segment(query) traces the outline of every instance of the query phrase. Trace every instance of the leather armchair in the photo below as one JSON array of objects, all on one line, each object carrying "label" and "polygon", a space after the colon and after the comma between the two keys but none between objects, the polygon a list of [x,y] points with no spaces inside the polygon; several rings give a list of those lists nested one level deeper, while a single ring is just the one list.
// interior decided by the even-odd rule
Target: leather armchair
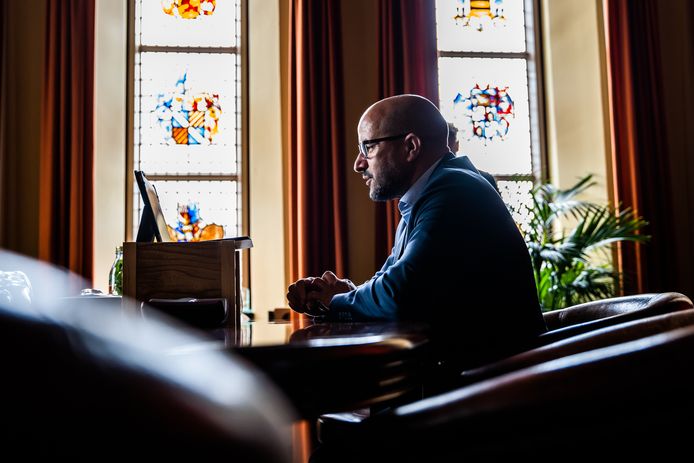
[{"label": "leather armchair", "polygon": [[694,371],[691,360],[694,356],[694,325],[545,362],[374,415],[353,426],[342,428],[340,433],[319,434],[322,445],[314,454],[314,461],[480,461],[512,461],[530,458],[538,460],[585,459],[616,459],[620,460],[656,458],[660,461],[667,461],[689,450],[691,417],[694,412]]},{"label": "leather armchair", "polygon": [[546,344],[608,326],[657,315],[694,308],[693,304],[689,297],[677,292],[640,294],[599,300],[581,304],[555,311],[547,312],[543,314],[548,331],[540,336],[537,341],[537,346]]},{"label": "leather armchair", "polygon": [[[694,305],[688,297],[680,293],[668,292],[669,293],[643,294],[599,300],[543,314],[549,331],[539,336],[528,351],[472,369],[462,371],[460,376],[446,381],[444,386],[427,388],[439,393],[546,361],[643,337],[694,323],[692,319]],[[366,409],[352,412],[327,414],[319,418],[319,425],[322,435],[330,436],[342,433],[352,428],[368,418],[373,411]],[[673,314],[679,312],[687,312],[681,316],[655,318],[662,314]],[[654,318],[642,324],[637,321],[650,317]]]},{"label": "leather armchair", "polygon": [[534,365],[575,354],[634,340],[688,326],[694,325],[694,308],[650,317],[607,327],[574,336],[533,349],[481,367],[464,371],[461,376],[462,384],[469,384],[487,379]]}]

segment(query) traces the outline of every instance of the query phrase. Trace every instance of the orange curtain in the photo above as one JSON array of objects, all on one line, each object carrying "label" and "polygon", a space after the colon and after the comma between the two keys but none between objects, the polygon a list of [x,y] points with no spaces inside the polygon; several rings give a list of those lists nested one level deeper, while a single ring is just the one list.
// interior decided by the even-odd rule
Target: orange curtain
[{"label": "orange curtain", "polygon": [[[7,5],[5,1],[0,4],[0,101],[0,204],[7,206],[9,199],[8,182],[6,177],[8,174],[6,155],[5,138],[5,119],[7,111],[4,105],[5,101],[6,83],[6,69],[5,30],[6,28],[5,23],[7,16]],[[6,227],[0,227],[0,247],[6,245]],[[10,218],[6,216],[6,221]]]},{"label": "orange curtain", "polygon": [[[289,110],[288,124],[289,154],[287,183],[289,187],[289,235],[290,277],[291,281],[308,276],[319,276],[327,269],[339,275],[347,275],[346,242],[346,211],[344,170],[345,158],[343,132],[342,68],[339,3],[316,0],[293,0],[290,7],[289,48]],[[297,316],[295,323],[302,323]]]},{"label": "orange curtain", "polygon": [[[347,274],[346,246],[346,208],[344,174],[345,156],[343,135],[342,62],[339,2],[319,0],[291,0],[289,13],[288,92],[288,141],[289,151],[287,170],[289,229],[289,276],[291,281],[308,276],[319,276],[326,270],[332,270],[341,277]],[[312,448],[312,427],[305,420],[293,427],[293,462],[307,462]],[[297,329],[306,323],[306,318],[292,311],[292,323]]]},{"label": "orange curtain", "polygon": [[674,212],[668,198],[672,197],[670,177],[669,155],[666,140],[667,126],[663,114],[662,88],[660,49],[656,1],[605,0],[604,5],[607,43],[611,130],[614,197],[624,207],[630,207],[649,222],[646,233],[652,236],[651,241],[644,245],[625,244],[620,247],[619,266],[624,275],[623,290],[624,294],[669,290],[674,279],[672,262],[676,260]]},{"label": "orange curtain", "polygon": [[52,0],[47,3],[45,74],[43,97],[44,106],[41,118],[41,133],[39,211],[39,258],[67,268],[89,279],[92,277],[93,237],[93,177],[94,109],[94,37],[95,9],[94,0]]},{"label": "orange curtain", "polygon": [[[379,0],[379,97],[383,98],[399,94],[408,93],[418,94],[430,99],[434,104],[438,104],[438,87],[435,2],[427,0]],[[376,269],[380,268],[391,250],[394,242],[396,228],[400,217],[396,201],[376,202],[375,241],[374,265]]]}]

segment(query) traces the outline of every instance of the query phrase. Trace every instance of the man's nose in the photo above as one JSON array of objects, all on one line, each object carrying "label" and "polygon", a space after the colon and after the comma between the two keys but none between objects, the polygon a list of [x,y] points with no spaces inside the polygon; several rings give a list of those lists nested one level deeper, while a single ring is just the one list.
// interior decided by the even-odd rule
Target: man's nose
[{"label": "man's nose", "polygon": [[366,160],[361,154],[362,153],[357,153],[357,156],[353,166],[355,172],[360,173],[366,170],[368,166],[368,164]]}]

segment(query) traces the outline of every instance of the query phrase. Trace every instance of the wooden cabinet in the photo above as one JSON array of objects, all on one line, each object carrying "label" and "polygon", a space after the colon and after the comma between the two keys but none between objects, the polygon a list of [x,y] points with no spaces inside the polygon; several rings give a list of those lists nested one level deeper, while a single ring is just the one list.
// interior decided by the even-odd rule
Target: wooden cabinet
[{"label": "wooden cabinet", "polygon": [[206,298],[225,298],[228,309],[227,326],[238,327],[241,312],[240,263],[240,250],[251,248],[253,243],[249,237],[237,238],[186,243],[182,242],[156,242],[148,243],[128,242],[124,243],[123,270],[123,309],[132,312],[139,312],[141,302],[147,302],[151,299]]}]

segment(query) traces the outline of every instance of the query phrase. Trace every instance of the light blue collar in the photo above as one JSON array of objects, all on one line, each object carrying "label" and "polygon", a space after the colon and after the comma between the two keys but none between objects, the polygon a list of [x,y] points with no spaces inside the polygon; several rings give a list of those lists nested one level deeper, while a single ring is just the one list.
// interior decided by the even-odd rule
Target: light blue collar
[{"label": "light blue collar", "polygon": [[416,181],[399,200],[398,208],[405,223],[407,223],[413,206],[421,196],[426,186],[431,175],[440,162],[444,159],[443,155],[439,160],[432,164]]}]

